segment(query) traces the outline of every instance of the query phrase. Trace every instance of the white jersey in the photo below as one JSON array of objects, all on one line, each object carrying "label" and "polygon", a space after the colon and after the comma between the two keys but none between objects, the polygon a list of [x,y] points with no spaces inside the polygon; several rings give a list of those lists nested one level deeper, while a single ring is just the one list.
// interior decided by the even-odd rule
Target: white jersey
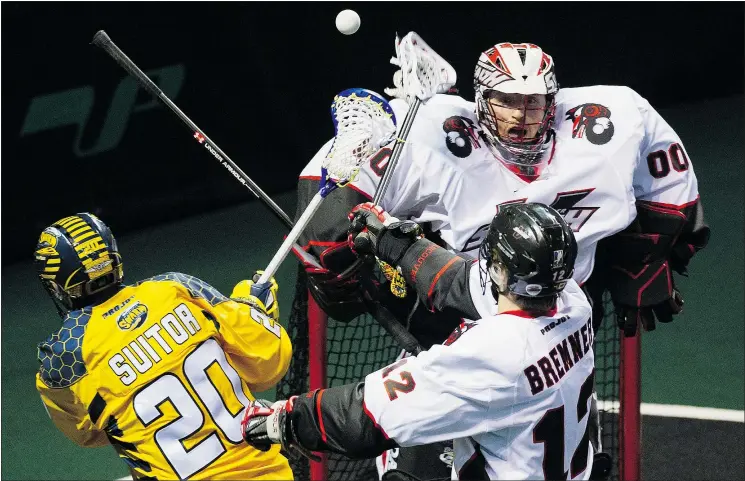
[{"label": "white jersey", "polygon": [[[474,104],[456,96],[437,95],[420,107],[388,190],[380,205],[392,215],[432,225],[452,251],[465,253],[475,258],[498,205],[511,202],[540,202],[550,205],[563,214],[575,233],[579,248],[574,277],[581,285],[591,275],[597,242],[627,227],[636,216],[635,201],[640,199],[680,206],[696,200],[698,193],[695,175],[680,140],[673,130],[644,99],[629,88],[612,85],[562,89],[557,96],[555,137],[545,155],[549,156],[549,164],[540,177],[532,182],[522,180],[497,160],[480,137]],[[388,148],[371,159],[350,187],[372,198],[390,153]],[[303,171],[300,178],[319,176],[321,161],[331,145],[329,140]],[[391,104],[399,120],[404,118],[407,106],[402,100],[393,100]]]},{"label": "white jersey", "polygon": [[588,479],[592,468],[592,454],[588,434],[588,421],[594,369],[593,336],[590,304],[575,281],[570,281],[558,299],[556,313],[533,319],[520,310],[474,321],[465,321],[445,343],[368,375],[364,386],[364,409],[388,438],[405,447],[454,439],[453,479]]}]

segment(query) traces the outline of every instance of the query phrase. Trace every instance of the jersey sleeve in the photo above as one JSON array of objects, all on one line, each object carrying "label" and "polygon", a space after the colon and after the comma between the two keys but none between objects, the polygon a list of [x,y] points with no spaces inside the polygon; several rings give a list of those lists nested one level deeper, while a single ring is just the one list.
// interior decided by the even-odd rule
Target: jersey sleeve
[{"label": "jersey sleeve", "polygon": [[240,376],[248,384],[252,391],[263,391],[275,385],[287,371],[292,355],[292,347],[287,333],[281,325],[255,307],[235,301],[229,300],[215,308],[223,350],[228,354]]},{"label": "jersey sleeve", "polygon": [[[639,162],[633,176],[634,191],[637,201],[637,218],[642,226],[641,232],[647,234],[669,234],[672,240],[668,248],[675,270],[683,274],[692,256],[707,245],[710,235],[710,229],[705,220],[696,177],[693,166],[680,138],[673,129],[646,100],[634,92],[633,96],[643,120],[644,135],[641,146]],[[664,232],[655,227],[645,228],[644,224],[657,223],[653,216],[668,215],[684,218],[681,229],[671,232]],[[645,222],[645,216],[654,220]]]},{"label": "jersey sleeve", "polygon": [[68,438],[77,444],[84,447],[97,447],[109,444],[105,431],[101,430],[95,426],[90,417],[86,405],[81,399],[81,391],[82,384],[78,383],[65,387],[55,388],[48,386],[42,377],[42,373],[36,373],[36,387],[47,412],[50,417],[59,430]]},{"label": "jersey sleeve", "polygon": [[218,340],[242,379],[247,383],[252,391],[263,391],[273,386],[287,371],[292,354],[292,348],[288,335],[279,323],[274,322],[269,316],[254,307],[229,298],[207,283],[195,277],[179,273],[169,273],[154,279],[176,281],[181,287],[183,296],[201,307],[204,315],[215,323],[218,334]]},{"label": "jersey sleeve", "polygon": [[415,445],[471,436],[490,431],[495,422],[499,422],[498,407],[513,400],[516,392],[515,381],[507,372],[496,368],[491,360],[489,341],[473,327],[470,332],[465,330],[449,345],[437,345],[415,357],[405,358],[366,377],[364,383],[346,385],[301,395],[296,400],[292,416],[298,442],[305,448],[313,450],[328,450],[352,457],[363,457],[375,455],[390,447]]},{"label": "jersey sleeve", "polygon": [[386,436],[402,446],[416,445],[467,437],[490,431],[497,420],[494,416],[495,410],[507,398],[511,399],[515,391],[515,382],[508,373],[509,369],[503,369],[492,362],[488,339],[483,330],[488,327],[471,324],[472,328],[461,330],[459,335],[446,341],[450,345],[436,345],[415,357],[405,358],[390,366],[367,376],[365,380],[364,408]]},{"label": "jersey sleeve", "polygon": [[639,161],[634,172],[633,183],[636,198],[643,201],[672,205],[680,207],[695,202],[699,196],[697,181],[692,164],[680,138],[674,130],[650,104],[647,100],[632,91],[634,100],[641,115],[644,133],[640,149]]}]

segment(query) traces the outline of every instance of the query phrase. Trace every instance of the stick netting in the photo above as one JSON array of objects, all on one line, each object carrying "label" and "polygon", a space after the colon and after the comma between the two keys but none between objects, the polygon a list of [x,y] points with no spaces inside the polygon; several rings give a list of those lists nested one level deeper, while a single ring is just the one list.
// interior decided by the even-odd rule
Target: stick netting
[{"label": "stick netting", "polygon": [[[401,351],[393,340],[370,315],[363,315],[349,323],[340,323],[329,318],[327,326],[327,369],[328,387],[359,381],[367,374],[393,362]],[[613,317],[613,307],[607,294],[603,299],[605,318],[595,336],[596,376],[596,386],[602,433],[603,450],[613,457],[613,469],[610,479],[619,480],[619,437],[618,420],[620,397],[620,336]],[[304,271],[300,269],[296,286],[296,293],[288,325],[288,332],[292,339],[294,351],[289,371],[277,388],[277,399],[308,391],[308,293]],[[354,480],[378,480],[374,460],[351,460],[331,453],[328,458],[328,479],[333,481]],[[293,456],[290,461],[296,479],[310,480],[309,463],[305,458]]]}]

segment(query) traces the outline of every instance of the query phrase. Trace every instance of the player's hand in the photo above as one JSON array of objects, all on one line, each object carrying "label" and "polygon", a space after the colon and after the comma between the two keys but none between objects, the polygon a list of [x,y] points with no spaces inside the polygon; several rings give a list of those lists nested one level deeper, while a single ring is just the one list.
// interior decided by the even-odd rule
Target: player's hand
[{"label": "player's hand", "polygon": [[686,216],[676,209],[638,201],[636,207],[637,214],[635,219],[625,230],[614,235],[607,239],[607,247],[613,255],[607,281],[607,286],[616,307],[617,321],[626,336],[634,336],[640,324],[647,332],[655,329],[657,321],[665,323],[671,322],[676,314],[681,313],[683,306],[683,299],[675,285],[673,274],[674,245],[686,225]]},{"label": "player's hand", "polygon": [[656,321],[668,323],[673,321],[673,316],[679,314],[682,310],[684,302],[680,292],[676,289],[669,260],[662,260],[641,266],[633,272],[623,269],[613,268],[610,277],[609,289],[615,306],[618,325],[627,337],[635,335],[640,324],[645,331],[653,331],[656,327]]},{"label": "player's hand", "polygon": [[278,401],[273,404],[266,400],[258,399],[253,401],[247,406],[241,423],[243,436],[244,439],[248,444],[261,451],[268,451],[275,444],[279,444],[284,446],[284,435],[287,418],[287,413],[292,411],[292,403],[295,399]]},{"label": "player's hand", "polygon": [[273,276],[268,282],[260,284],[257,283],[263,271],[257,271],[253,276],[251,280],[244,280],[238,283],[234,288],[230,298],[241,300],[246,300],[251,304],[263,311],[275,321],[279,322],[279,305],[277,297],[278,285]]},{"label": "player's hand", "polygon": [[351,248],[360,256],[372,255],[376,256],[381,260],[390,264],[396,266],[408,248],[419,239],[423,237],[423,231],[417,223],[410,221],[401,221],[385,212],[381,207],[368,202],[356,206],[349,215],[350,225],[348,239]]}]

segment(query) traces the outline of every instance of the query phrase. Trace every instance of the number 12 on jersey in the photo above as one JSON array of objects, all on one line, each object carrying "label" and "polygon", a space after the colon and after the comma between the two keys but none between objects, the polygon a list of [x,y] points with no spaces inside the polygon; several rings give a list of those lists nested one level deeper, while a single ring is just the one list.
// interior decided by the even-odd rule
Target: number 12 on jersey
[{"label": "number 12 on jersey", "polygon": [[[546,480],[561,480],[574,479],[587,468],[588,458],[590,419],[587,420],[587,426],[576,450],[571,458],[570,471],[564,471],[565,433],[565,405],[548,410],[536,425],[533,431],[534,443],[544,443],[544,452],[543,469]],[[582,385],[576,409],[578,423],[588,412],[587,404],[592,394],[594,381],[594,369]]]}]

